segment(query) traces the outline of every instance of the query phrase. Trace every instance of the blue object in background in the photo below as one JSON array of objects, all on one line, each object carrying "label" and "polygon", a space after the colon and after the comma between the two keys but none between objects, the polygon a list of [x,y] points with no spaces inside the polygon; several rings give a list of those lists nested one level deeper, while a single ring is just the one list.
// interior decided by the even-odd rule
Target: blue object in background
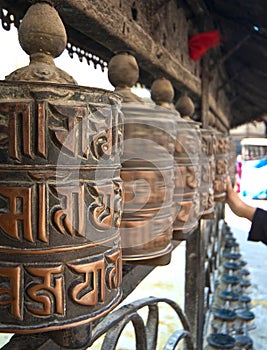
[{"label": "blue object in background", "polygon": [[240,194],[245,197],[248,197],[254,199],[267,199],[267,158],[263,158],[265,159],[251,160],[243,161],[242,168],[242,175],[240,185]]}]

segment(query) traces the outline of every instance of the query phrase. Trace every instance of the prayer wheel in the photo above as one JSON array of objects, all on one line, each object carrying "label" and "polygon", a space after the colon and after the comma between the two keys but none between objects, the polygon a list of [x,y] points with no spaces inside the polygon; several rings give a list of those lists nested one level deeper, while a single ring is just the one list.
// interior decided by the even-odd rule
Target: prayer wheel
[{"label": "prayer wheel", "polygon": [[201,150],[200,157],[201,173],[201,177],[199,189],[200,201],[200,210],[201,218],[206,219],[211,219],[214,215],[214,193],[213,184],[215,177],[215,136],[213,131],[209,129],[204,129],[200,128],[201,140]]},{"label": "prayer wheel", "polygon": [[183,124],[179,124],[175,150],[175,192],[174,199],[176,207],[176,215],[174,223],[174,231],[181,231],[185,233],[193,229],[198,225],[198,221],[200,217],[200,205],[199,190],[201,173],[200,156],[200,151],[201,147],[200,140],[200,132],[199,125],[193,121],[185,120]]},{"label": "prayer wheel", "polygon": [[201,148],[201,136],[199,123],[196,122],[190,118],[194,112],[194,106],[191,99],[185,95],[179,99],[176,105],[176,109],[181,113],[182,121],[180,121],[178,126],[174,157],[175,159],[175,189],[174,200],[176,207],[176,214],[174,224],[174,238],[179,232],[186,233],[193,229],[198,225],[198,221],[200,217],[200,205],[199,190],[201,175],[201,166],[200,162]]},{"label": "prayer wheel", "polygon": [[137,81],[139,72],[137,63],[134,57],[127,53],[122,53],[113,57],[109,63],[109,81],[115,86],[115,90],[123,94],[122,110],[125,118],[124,131],[124,148],[122,158],[122,164],[121,177],[124,183],[124,204],[123,215],[120,228],[122,243],[122,254],[124,260],[131,261],[154,259],[168,254],[172,249],[172,225],[173,219],[172,215],[174,180],[174,171],[173,156],[176,133],[176,113],[152,104],[146,104],[137,96],[132,93],[130,89]]},{"label": "prayer wheel", "polygon": [[171,240],[172,238],[172,213],[174,182],[173,159],[173,154],[175,135],[175,120],[172,115],[162,108],[129,103],[123,105],[122,110],[125,116],[124,151],[122,157],[122,166],[121,177],[124,182],[125,191],[123,215],[120,229],[122,238],[123,259],[128,260],[154,258],[168,253],[172,248]]},{"label": "prayer wheel", "polygon": [[231,138],[229,137],[228,157],[229,161],[228,172],[231,180],[233,184],[236,182],[236,164],[237,160],[236,147],[236,143],[233,138]]},{"label": "prayer wheel", "polygon": [[219,202],[225,201],[226,195],[226,178],[228,174],[228,163],[229,151],[228,136],[220,132],[215,132],[216,143],[215,152],[215,168],[214,191],[214,201]]},{"label": "prayer wheel", "polygon": [[[85,324],[105,315],[119,302],[121,294],[121,250],[119,228],[122,209],[122,182],[120,178],[120,160],[122,133],[122,115],[120,111],[121,99],[117,94],[103,90],[76,86],[69,76],[54,65],[53,58],[64,49],[65,37],[64,28],[55,9],[46,2],[31,5],[22,23],[19,32],[21,45],[31,57],[31,63],[8,76],[7,81],[0,82],[0,122],[1,138],[0,159],[0,332],[29,333],[57,330]],[[60,24],[57,28],[52,27],[56,22]]]},{"label": "prayer wheel", "polygon": [[174,94],[174,90],[170,81],[164,78],[155,79],[151,87],[151,96],[155,103],[167,109],[171,112],[176,111],[176,115],[177,133],[175,144],[174,161],[174,168],[175,184],[173,200],[173,239],[181,239],[180,233],[185,233],[196,227],[198,223],[200,212],[199,200],[200,201],[199,193],[200,177],[201,173],[200,158],[201,144],[199,123],[194,122],[191,118],[194,112],[194,105],[191,99],[186,95],[181,97],[175,106],[173,103]]}]

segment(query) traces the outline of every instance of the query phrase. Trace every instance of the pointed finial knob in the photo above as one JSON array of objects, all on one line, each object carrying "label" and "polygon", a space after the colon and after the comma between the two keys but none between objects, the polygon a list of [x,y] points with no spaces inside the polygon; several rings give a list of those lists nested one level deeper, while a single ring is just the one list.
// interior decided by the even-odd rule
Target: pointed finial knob
[{"label": "pointed finial knob", "polygon": [[184,119],[190,119],[193,115],[195,111],[195,107],[193,102],[191,98],[187,95],[185,94],[179,98],[175,106],[175,107],[179,112]]},{"label": "pointed finial knob", "polygon": [[174,94],[174,90],[171,82],[165,78],[159,78],[161,79],[157,79],[152,83],[151,88],[151,97],[152,99],[156,104],[169,109],[174,110],[175,110],[173,103]]},{"label": "pointed finial knob", "polygon": [[115,91],[123,95],[123,102],[139,102],[143,103],[143,100],[133,93],[131,92],[131,88],[135,85],[138,80],[139,76],[139,68],[136,60],[134,56],[126,52],[123,52],[113,56],[109,62],[108,67],[108,77],[111,84],[115,87]]},{"label": "pointed finial knob", "polygon": [[7,80],[40,81],[44,81],[60,83],[76,83],[74,79],[65,72],[56,67],[53,59],[61,54],[65,49],[67,42],[67,37],[65,28],[55,8],[50,3],[44,2],[36,2],[27,11],[19,27],[19,41],[22,48],[30,57],[30,62],[29,66],[21,68],[6,77]]}]

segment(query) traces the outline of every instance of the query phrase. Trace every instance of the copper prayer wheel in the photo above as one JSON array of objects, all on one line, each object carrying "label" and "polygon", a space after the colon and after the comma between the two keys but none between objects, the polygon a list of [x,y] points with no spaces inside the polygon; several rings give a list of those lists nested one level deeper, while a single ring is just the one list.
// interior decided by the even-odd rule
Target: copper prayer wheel
[{"label": "copper prayer wheel", "polygon": [[216,140],[215,163],[215,168],[214,191],[214,200],[217,202],[225,201],[226,193],[226,179],[228,172],[228,157],[229,153],[228,151],[229,147],[228,142],[228,136],[220,132],[216,132],[215,134]]},{"label": "copper prayer wheel", "polygon": [[0,330],[6,332],[26,332],[58,329],[84,323],[104,315],[119,301],[121,277],[121,254],[119,230],[122,196],[122,185],[120,177],[120,166],[117,154],[119,150],[118,137],[120,133],[116,125],[120,116],[118,106],[119,99],[115,94],[91,89],[28,83],[18,83],[0,82],[0,102],[2,145],[0,152],[1,161],[0,182],[0,297]]},{"label": "copper prayer wheel", "polygon": [[123,260],[134,261],[153,259],[160,260],[155,258],[169,256],[172,249],[172,228],[173,218],[172,214],[174,182],[174,160],[173,156],[175,144],[176,130],[176,112],[171,112],[167,109],[149,103],[145,104],[143,100],[131,91],[131,87],[137,82],[139,75],[139,68],[135,57],[127,52],[123,52],[114,56],[109,63],[108,69],[109,79],[115,90],[123,96],[122,111],[125,117],[124,128],[124,146],[123,150],[121,175],[124,185],[124,203],[123,214],[120,229],[122,244],[122,252]]},{"label": "copper prayer wheel", "polygon": [[[20,33],[21,44],[31,56],[31,64],[14,72],[4,81],[0,82],[0,130],[1,136],[0,163],[0,332],[29,333],[56,330],[82,325],[105,315],[119,302],[121,294],[121,250],[119,230],[122,208],[122,182],[120,178],[120,160],[122,133],[122,115],[120,111],[121,99],[117,94],[103,90],[76,86],[67,74],[54,66],[53,57],[59,54],[57,41],[49,56],[38,47],[61,38],[59,29],[55,37],[50,31],[51,24],[56,22],[53,16],[57,16],[54,9],[46,3],[37,3],[30,8],[29,14],[39,16],[32,27],[26,20],[21,28],[31,28],[30,39],[23,39],[25,32]],[[50,18],[49,26],[39,28],[42,12]],[[42,35],[42,45],[38,35]]]},{"label": "copper prayer wheel", "polygon": [[165,109],[156,106],[142,105],[138,103],[126,103],[121,107],[125,117],[124,134],[124,151],[122,157],[122,164],[121,177],[124,183],[125,190],[123,214],[120,231],[121,232],[123,259],[128,260],[139,260],[155,258],[166,254],[172,250],[172,225],[173,219],[172,215],[174,180],[173,156],[176,128],[174,114]]},{"label": "copper prayer wheel", "polygon": [[[154,81],[151,88],[151,95],[155,103],[167,109],[172,112],[176,111],[175,117],[177,125],[177,132],[175,144],[174,161],[174,165],[175,185],[173,199],[173,239],[181,239],[180,233],[185,233],[191,230],[197,226],[200,213],[199,210],[199,196],[200,174],[201,168],[199,163],[200,157],[200,145],[201,145],[199,124],[190,118],[194,112],[194,105],[192,101],[188,96],[184,95],[179,99],[176,105],[173,104],[174,90],[170,81],[164,78],[161,78]],[[179,113],[175,110],[177,109]]]},{"label": "copper prayer wheel", "polygon": [[177,132],[177,137],[176,141],[174,158],[175,160],[175,184],[174,201],[175,207],[174,211],[175,217],[173,228],[174,232],[181,232],[185,233],[191,230],[197,226],[200,217],[199,196],[199,191],[201,171],[200,160],[201,141],[199,124],[190,120],[179,120]]},{"label": "copper prayer wheel", "polygon": [[179,118],[179,121],[177,125],[177,134],[174,157],[175,161],[175,169],[174,214],[175,218],[173,227],[174,231],[174,237],[179,236],[179,233],[186,233],[193,229],[198,225],[198,221],[200,217],[200,206],[199,191],[201,171],[200,159],[201,149],[201,143],[200,124],[194,121],[191,117],[194,112],[194,106],[192,100],[186,95],[180,98],[176,105],[177,110],[181,113],[182,118]]},{"label": "copper prayer wheel", "polygon": [[212,218],[214,214],[214,193],[213,184],[215,177],[215,147],[216,143],[215,136],[213,131],[209,129],[204,129],[200,128],[201,140],[201,152],[200,157],[201,173],[201,177],[199,190],[200,200],[200,210],[201,218]]}]

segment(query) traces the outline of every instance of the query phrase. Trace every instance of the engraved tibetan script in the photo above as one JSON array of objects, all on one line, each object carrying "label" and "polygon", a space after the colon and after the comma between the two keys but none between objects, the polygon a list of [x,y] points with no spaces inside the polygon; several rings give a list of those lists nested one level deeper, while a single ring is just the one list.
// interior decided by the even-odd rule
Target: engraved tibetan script
[{"label": "engraved tibetan script", "polygon": [[9,266],[8,267],[0,266],[0,282],[6,278],[7,283],[0,283],[0,306],[4,306],[11,305],[11,314],[20,320],[22,316],[21,313],[21,304],[20,306],[21,300],[20,296],[21,278],[21,269],[17,266],[13,267]]},{"label": "engraved tibetan script", "polygon": [[[60,266],[41,268],[43,267],[29,267],[25,269],[33,276],[37,277],[39,281],[35,283],[30,285],[27,289],[27,293],[31,300],[27,307],[30,312],[37,315],[47,316],[51,315],[55,313],[60,315],[64,315],[64,303],[63,284],[62,265],[58,265]],[[33,302],[36,302],[35,306]]]},{"label": "engraved tibetan script", "polygon": [[121,252],[122,251],[118,250],[110,254],[106,254],[106,257],[109,264],[108,265],[106,272],[106,282],[107,286],[110,290],[113,289],[118,288],[122,281],[122,265]]},{"label": "engraved tibetan script", "polygon": [[77,283],[71,292],[71,296],[74,301],[79,304],[89,306],[96,305],[97,302],[103,302],[105,294],[104,275],[104,271],[105,267],[104,262],[104,258],[94,261],[87,262],[79,264],[68,264],[69,268],[82,277],[82,282],[79,278],[80,283]]},{"label": "engraved tibetan script", "polygon": [[32,225],[31,202],[32,188],[22,187],[10,187],[0,186],[0,196],[6,198],[8,202],[6,210],[10,209],[8,213],[0,213],[0,227],[4,230],[6,234],[15,239],[19,240],[19,231],[20,223],[22,223],[21,228],[23,232],[22,235],[24,239],[30,242],[33,242]]},{"label": "engraved tibetan script", "polygon": [[33,155],[31,145],[31,102],[16,102],[8,102],[0,103],[0,113],[1,117],[0,130],[1,133],[7,136],[2,140],[2,144],[9,144],[9,157],[16,160],[21,160],[21,153],[33,159]]},{"label": "engraved tibetan script", "polygon": [[51,104],[50,102],[49,107],[49,111],[52,117],[49,123],[49,128],[52,134],[52,139],[56,146],[60,148],[65,153],[71,156],[75,157],[79,156],[87,159],[90,150],[89,147],[89,112],[87,104],[74,106]]},{"label": "engraved tibetan script", "polygon": [[91,204],[90,209],[90,220],[93,225],[97,228],[102,229],[107,229],[113,226],[117,226],[119,221],[114,220],[114,212],[120,212],[121,208],[121,196],[122,188],[121,181],[117,181],[115,182],[110,182],[102,184],[94,184],[88,188],[91,195],[95,201]]},{"label": "engraved tibetan script", "polygon": [[[24,240],[30,242],[35,242],[35,238],[33,232],[33,217],[36,217],[38,222],[37,239],[43,242],[48,242],[46,231],[46,217],[45,194],[46,190],[44,184],[37,184],[37,191],[38,195],[34,201],[33,197],[34,187],[6,186],[0,186],[0,198],[2,197],[4,203],[4,207],[0,208],[0,228],[10,237],[16,240]],[[37,215],[33,215],[33,210]]]},{"label": "engraved tibetan script", "polygon": [[[34,160],[35,153],[46,159],[46,131],[45,129],[46,121],[45,102],[36,103],[36,109],[34,101],[19,102],[13,101],[11,102],[0,102],[0,133],[6,136],[2,136],[1,143],[3,146],[8,145],[8,153],[10,158],[18,161],[22,161],[22,156],[25,156]],[[37,137],[35,142],[35,132]],[[34,124],[35,119],[37,124]]]},{"label": "engraved tibetan script", "polygon": [[53,223],[60,233],[64,234],[66,233],[72,236],[85,236],[85,218],[84,185],[79,186],[60,186],[54,187],[58,195],[62,198],[61,202],[64,203],[65,208],[56,210],[53,217]]},{"label": "engraved tibetan script", "polygon": [[[0,145],[8,148],[8,154],[10,158],[21,162],[23,157],[34,159],[37,155],[47,160],[49,147],[53,146],[56,152],[61,152],[70,157],[88,159],[90,152],[97,159],[103,157],[108,159],[111,155],[111,151],[117,152],[120,133],[117,125],[112,126],[113,119],[112,114],[112,109],[108,106],[99,106],[91,111],[89,105],[85,103],[68,104],[66,101],[62,104],[58,103],[50,103],[46,101],[33,101],[33,100],[18,102],[14,100],[10,102],[0,102]],[[118,122],[116,114],[115,122]]]}]

